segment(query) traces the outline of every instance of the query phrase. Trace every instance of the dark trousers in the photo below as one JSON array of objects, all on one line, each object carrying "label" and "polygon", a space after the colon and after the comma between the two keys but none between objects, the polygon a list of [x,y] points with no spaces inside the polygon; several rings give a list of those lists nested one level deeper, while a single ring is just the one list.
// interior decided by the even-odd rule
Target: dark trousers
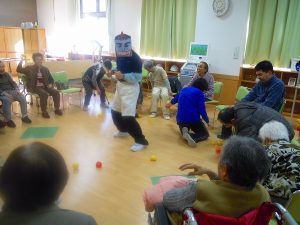
[{"label": "dark trousers", "polygon": [[140,90],[137,102],[137,106],[140,105],[142,105],[143,101],[143,92],[141,83],[138,85],[140,86]]},{"label": "dark trousers", "polygon": [[177,122],[178,125],[181,133],[182,133],[182,129],[183,127],[187,127],[189,131],[193,131],[193,133],[188,132],[192,138],[196,143],[202,141],[207,140],[209,136],[209,133],[206,127],[202,121],[202,120],[199,121],[191,123],[185,123]]},{"label": "dark trousers", "polygon": [[6,123],[1,120],[0,121],[0,128],[1,128],[5,127]]},{"label": "dark trousers", "polygon": [[40,98],[41,111],[43,112],[47,112],[47,102],[49,94],[51,96],[52,96],[54,104],[55,111],[56,109],[57,111],[60,107],[60,93],[56,89],[49,87],[36,87],[34,91],[34,93],[38,94]]},{"label": "dark trousers", "polygon": [[140,144],[147,145],[148,145],[148,141],[146,140],[144,134],[143,136],[142,130],[139,124],[135,118],[136,117],[128,116],[122,116],[121,113],[113,110],[111,110],[112,118],[115,125],[119,131],[123,132],[127,132],[134,138],[135,142]]},{"label": "dark trousers", "polygon": [[[91,82],[87,81],[83,81],[83,85],[85,89],[85,95],[84,106],[86,106],[86,107],[90,104],[90,100],[93,93],[93,90],[95,90],[95,88],[92,84]],[[106,94],[105,93],[105,89],[101,81],[100,83],[99,81],[98,86],[100,90],[100,101],[101,103],[105,103],[105,98]]]},{"label": "dark trousers", "polygon": [[231,128],[225,127],[223,124],[222,129],[221,136],[224,138],[229,138],[232,134],[232,128],[230,127]]}]

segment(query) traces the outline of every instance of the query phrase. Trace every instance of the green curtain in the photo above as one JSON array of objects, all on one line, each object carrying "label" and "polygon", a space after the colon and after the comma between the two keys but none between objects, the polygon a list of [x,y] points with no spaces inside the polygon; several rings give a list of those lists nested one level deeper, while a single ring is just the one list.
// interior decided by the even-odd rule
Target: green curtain
[{"label": "green curtain", "polygon": [[146,55],[161,57],[171,57],[171,30],[172,18],[173,4],[174,0],[143,0],[142,5],[141,35],[141,44],[140,48],[141,54]]},{"label": "green curtain", "polygon": [[194,41],[197,4],[197,0],[189,0],[189,4],[186,4],[186,0],[143,0],[142,5],[141,34],[141,39],[140,50],[142,55],[154,56],[156,57],[179,58],[186,58],[190,42]]},{"label": "green curtain", "polygon": [[249,24],[249,28],[245,54],[245,63],[254,64],[262,60],[267,59],[271,61],[275,66],[282,67],[289,67],[291,57],[292,58],[300,58],[300,31],[299,27],[300,21],[300,0],[251,0]]},{"label": "green curtain", "polygon": [[172,31],[171,50],[172,58],[186,58],[188,57],[190,42],[193,42],[195,37],[196,16],[197,12],[197,0],[189,0],[187,5],[187,0],[176,0],[173,15],[172,27]]}]

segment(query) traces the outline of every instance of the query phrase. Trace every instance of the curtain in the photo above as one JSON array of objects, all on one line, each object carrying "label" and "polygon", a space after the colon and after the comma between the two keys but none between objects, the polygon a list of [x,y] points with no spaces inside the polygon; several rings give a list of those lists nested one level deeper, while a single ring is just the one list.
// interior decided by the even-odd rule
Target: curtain
[{"label": "curtain", "polygon": [[197,8],[197,1],[191,0],[187,4],[186,0],[176,0],[174,10],[172,24],[172,29],[171,50],[172,58],[187,58],[189,53],[189,49],[190,43],[194,41],[195,33],[196,20]]},{"label": "curtain", "polygon": [[141,43],[140,50],[142,55],[147,55],[161,57],[171,57],[171,40],[172,20],[173,4],[174,0],[143,0],[142,4],[141,33]]},{"label": "curtain", "polygon": [[247,40],[245,55],[245,63],[254,64],[262,60],[267,59],[271,61],[275,66],[282,67],[289,67],[290,59],[293,58],[300,58],[300,31],[299,27],[300,19],[300,0],[251,0],[249,23],[249,30]]},{"label": "curtain", "polygon": [[143,0],[142,4],[141,33],[141,43],[140,50],[142,55],[172,58],[186,58],[190,42],[194,41],[195,33],[196,16],[197,4],[197,0],[190,0],[188,5],[185,0]]},{"label": "curtain", "polygon": [[109,39],[108,46],[108,51],[111,55],[112,54],[115,52],[114,47],[114,22],[113,18],[114,18],[113,14],[112,5],[112,1],[110,0],[106,0],[106,12],[108,27],[107,25],[108,31],[108,35]]}]

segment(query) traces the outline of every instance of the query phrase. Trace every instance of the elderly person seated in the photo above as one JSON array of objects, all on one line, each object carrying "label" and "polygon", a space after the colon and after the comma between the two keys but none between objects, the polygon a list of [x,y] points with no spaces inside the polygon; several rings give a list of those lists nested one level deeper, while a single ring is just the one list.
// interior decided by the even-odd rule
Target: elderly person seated
[{"label": "elderly person seated", "polygon": [[58,151],[51,147],[42,143],[37,142],[30,144],[21,146],[15,149],[9,156],[0,172],[0,195],[4,202],[2,210],[0,213],[0,224],[11,225],[39,225],[43,224],[68,225],[95,225],[97,224],[92,217],[78,212],[62,209],[56,205],[56,203],[66,184],[68,179],[68,171],[64,160]]},{"label": "elderly person seated", "polygon": [[208,90],[204,93],[206,100],[208,100],[213,99],[214,95],[214,78],[208,71],[208,65],[206,62],[202,61],[198,64],[197,69],[197,71],[196,72],[190,81],[185,87],[189,87],[192,86],[195,81],[199,78],[203,78],[207,81],[208,85]]},{"label": "elderly person seated", "polygon": [[164,119],[169,120],[170,118],[170,114],[169,109],[165,107],[169,98],[169,96],[172,96],[172,93],[170,85],[166,71],[163,68],[156,66],[152,60],[149,60],[144,62],[144,67],[149,73],[149,79],[153,88],[152,91],[152,99],[150,111],[150,117],[154,118],[157,114],[157,103],[160,97],[162,101],[162,110],[164,118]]},{"label": "elderly person seated", "polygon": [[[11,128],[15,128],[17,126],[16,125],[12,119],[11,110],[11,106],[13,101],[17,101],[21,104],[20,105],[22,116],[21,121],[28,124],[32,122],[29,118],[27,112],[27,104],[25,96],[22,95],[16,82],[14,81],[9,73],[5,72],[5,66],[4,62],[0,61],[0,102],[2,102],[2,110],[6,125]],[[0,121],[0,127],[3,126]]]},{"label": "elderly person seated", "polygon": [[300,190],[300,149],[290,143],[288,131],[284,124],[277,121],[270,121],[262,126],[259,132],[259,137],[265,145],[266,150],[272,164],[271,171],[270,173],[262,183],[269,193],[271,195],[272,201],[278,202],[284,205],[287,201],[296,190]]},{"label": "elderly person seated", "polygon": [[260,143],[253,139],[246,137],[232,136],[226,143],[222,152],[218,165],[218,174],[203,167],[192,164],[185,164],[180,167],[181,170],[190,169],[194,169],[193,174],[202,175],[207,174],[211,180],[201,180],[191,183],[185,187],[172,189],[164,195],[163,204],[171,213],[170,217],[172,224],[180,224],[178,219],[182,217],[176,213],[181,213],[186,207],[192,207],[197,210],[209,213],[232,217],[238,217],[252,209],[256,208],[266,201],[270,201],[270,197],[266,189],[259,183],[268,173],[270,169],[270,162],[265,150]]}]

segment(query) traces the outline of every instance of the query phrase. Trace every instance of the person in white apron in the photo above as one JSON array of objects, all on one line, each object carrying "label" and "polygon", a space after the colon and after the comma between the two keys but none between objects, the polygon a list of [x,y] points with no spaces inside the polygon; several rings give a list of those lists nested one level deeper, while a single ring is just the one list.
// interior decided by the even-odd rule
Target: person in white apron
[{"label": "person in white apron", "polygon": [[135,142],[132,146],[131,150],[136,152],[144,149],[148,144],[148,142],[143,134],[140,126],[135,117],[136,111],[136,105],[140,89],[139,84],[142,78],[142,61],[138,54],[133,51],[131,47],[131,36],[121,33],[115,37],[116,62],[117,66],[117,71],[114,73],[117,80],[116,89],[115,95],[113,100],[111,113],[113,121],[118,130],[114,137],[124,137],[130,135],[134,138]]}]

